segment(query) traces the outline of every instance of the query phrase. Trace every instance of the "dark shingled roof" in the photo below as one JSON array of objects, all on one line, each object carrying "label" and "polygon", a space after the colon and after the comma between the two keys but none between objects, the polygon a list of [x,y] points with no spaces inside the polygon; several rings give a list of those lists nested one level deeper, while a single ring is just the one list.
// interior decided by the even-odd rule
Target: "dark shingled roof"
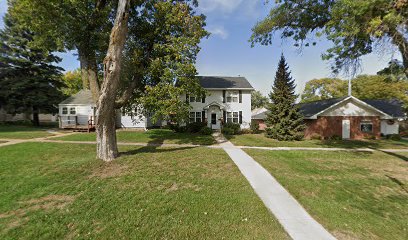
[{"label": "dark shingled roof", "polygon": [[300,112],[302,113],[304,117],[310,117],[334,105],[335,104],[340,102],[347,98],[348,97],[343,97],[339,98],[335,98],[324,100],[317,101],[306,103],[298,104]]},{"label": "dark shingled roof", "polygon": [[93,100],[91,91],[89,90],[81,90],[76,94],[72,96],[71,96],[60,103],[62,105],[66,104],[79,105],[93,105],[95,104]]},{"label": "dark shingled roof", "polygon": [[233,89],[254,89],[245,77],[228,77],[208,76],[199,76],[200,85],[204,88],[208,88]]},{"label": "dark shingled roof", "polygon": [[[405,116],[404,111],[402,107],[402,103],[397,100],[377,100],[368,99],[364,100],[360,100],[375,108],[395,118],[404,118]],[[348,97],[343,97],[341,98],[335,98],[331,99],[323,100],[300,104],[298,105],[301,113],[307,118],[312,116],[342,101]]]},{"label": "dark shingled roof", "polygon": [[405,114],[401,102],[395,99],[391,100],[381,100],[368,99],[364,100],[361,100],[368,104],[385,113],[395,118],[405,118]]}]

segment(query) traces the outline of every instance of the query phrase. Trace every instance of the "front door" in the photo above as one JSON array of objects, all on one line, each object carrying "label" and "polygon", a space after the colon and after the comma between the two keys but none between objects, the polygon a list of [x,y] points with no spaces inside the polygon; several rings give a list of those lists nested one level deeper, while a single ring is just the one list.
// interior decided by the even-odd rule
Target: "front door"
[{"label": "front door", "polygon": [[214,129],[220,129],[220,125],[218,120],[217,118],[217,114],[215,113],[211,113],[211,128]]},{"label": "front door", "polygon": [[350,139],[350,120],[343,120],[342,123],[342,138],[345,139]]}]

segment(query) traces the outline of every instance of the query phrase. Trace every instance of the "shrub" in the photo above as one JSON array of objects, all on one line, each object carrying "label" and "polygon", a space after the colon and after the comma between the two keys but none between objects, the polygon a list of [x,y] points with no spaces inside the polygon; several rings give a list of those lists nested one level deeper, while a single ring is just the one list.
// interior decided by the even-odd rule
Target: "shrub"
[{"label": "shrub", "polygon": [[338,135],[331,135],[333,136],[329,137],[329,140],[338,141],[338,140],[342,140],[342,137]]},{"label": "shrub", "polygon": [[234,135],[239,134],[241,129],[240,128],[240,124],[236,123],[225,123],[222,128],[222,133],[226,134],[227,135]]},{"label": "shrub", "polygon": [[194,133],[199,133],[201,130],[202,129],[207,126],[206,123],[202,122],[193,122],[195,123],[190,123],[186,125],[187,132]]},{"label": "shrub", "polygon": [[257,134],[261,132],[261,130],[259,128],[259,123],[254,122],[256,123],[251,123],[250,128],[252,132],[252,133]]},{"label": "shrub", "polygon": [[368,135],[370,136],[365,136],[364,139],[369,140],[376,140],[376,137],[373,135]]},{"label": "shrub", "polygon": [[181,126],[177,124],[171,124],[167,126],[169,127],[168,128],[177,133],[183,133],[187,131],[186,126]]},{"label": "shrub", "polygon": [[226,135],[235,135],[235,133],[234,129],[230,128],[223,127],[222,129],[222,133]]},{"label": "shrub", "polygon": [[313,133],[310,137],[311,140],[322,140],[323,139],[321,135],[319,134],[314,133],[314,135]]},{"label": "shrub", "polygon": [[398,141],[402,139],[400,135],[398,134],[388,134],[390,135],[386,135],[386,139],[392,140],[394,141]]},{"label": "shrub", "polygon": [[207,126],[203,127],[200,131],[200,134],[205,135],[211,135],[212,133],[212,129]]},{"label": "shrub", "polygon": [[254,132],[250,129],[243,129],[239,132],[242,134],[251,134]]}]

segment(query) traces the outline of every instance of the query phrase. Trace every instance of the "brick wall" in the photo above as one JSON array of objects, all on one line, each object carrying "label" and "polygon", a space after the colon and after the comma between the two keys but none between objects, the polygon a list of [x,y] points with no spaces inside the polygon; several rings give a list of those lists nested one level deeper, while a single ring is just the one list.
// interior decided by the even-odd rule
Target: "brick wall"
[{"label": "brick wall", "polygon": [[[367,137],[374,136],[379,139],[381,135],[381,122],[378,116],[371,117],[349,116],[351,117],[343,116],[323,116],[318,118],[315,120],[305,120],[306,126],[305,134],[305,138],[309,138],[316,133],[324,138],[328,138],[335,135],[342,137],[342,120],[350,120],[350,139],[363,139]],[[360,123],[363,121],[371,121],[373,124],[373,133],[367,133],[361,132],[360,127]]]}]

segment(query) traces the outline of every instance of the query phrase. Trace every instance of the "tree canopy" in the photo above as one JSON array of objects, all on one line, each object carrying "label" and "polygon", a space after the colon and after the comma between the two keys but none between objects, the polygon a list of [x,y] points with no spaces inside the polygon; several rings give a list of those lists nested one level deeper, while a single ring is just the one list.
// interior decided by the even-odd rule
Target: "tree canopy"
[{"label": "tree canopy", "polygon": [[257,23],[253,30],[251,40],[253,44],[257,43],[268,45],[272,43],[274,33],[278,33],[283,38],[291,38],[296,42],[294,46],[305,47],[316,44],[316,37],[324,36],[334,44],[323,56],[323,59],[331,61],[333,71],[346,70],[356,66],[360,57],[373,52],[376,47],[381,47],[388,51],[396,48],[402,56],[405,75],[408,76],[408,40],[407,36],[408,24],[408,1],[403,0],[291,0],[278,0],[267,17],[263,20]]},{"label": "tree canopy", "polygon": [[71,71],[67,71],[62,77],[62,81],[63,81],[65,85],[62,89],[62,91],[65,96],[69,96],[73,95],[77,93],[82,89],[83,89],[80,69],[76,69],[78,70]]},{"label": "tree canopy", "polygon": [[54,65],[62,60],[46,49],[31,44],[36,35],[32,31],[17,24],[15,20],[9,15],[4,16],[5,28],[0,31],[1,46],[0,51],[0,104],[8,113],[33,113],[33,125],[39,125],[38,115],[40,111],[44,113],[51,112],[58,112],[57,105],[62,99],[63,95],[60,90],[64,85],[61,79],[61,72],[63,69]]},{"label": "tree canopy", "polygon": [[259,91],[252,91],[251,96],[251,109],[254,110],[252,109],[267,107],[267,105],[269,102],[268,98],[265,96]]},{"label": "tree canopy", "polygon": [[[408,105],[408,98],[407,94],[408,90],[408,82],[404,80],[398,80],[390,81],[387,75],[360,75],[353,79],[352,80],[352,95],[361,99],[398,99]],[[301,97],[301,102],[308,102],[332,98],[347,96],[348,90],[348,81],[334,78],[326,78],[322,79],[314,79],[306,83],[305,89]]]}]

